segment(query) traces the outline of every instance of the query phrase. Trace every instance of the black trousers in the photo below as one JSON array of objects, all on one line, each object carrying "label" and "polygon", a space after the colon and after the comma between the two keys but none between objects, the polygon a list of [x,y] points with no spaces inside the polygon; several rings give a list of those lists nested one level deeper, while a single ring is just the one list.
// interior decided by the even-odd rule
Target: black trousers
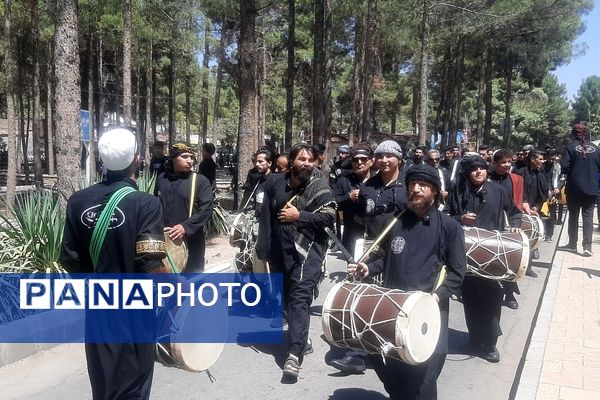
[{"label": "black trousers", "polygon": [[464,279],[461,291],[466,322],[470,338],[470,342],[486,346],[495,346],[497,342],[497,338],[502,335],[502,331],[500,327],[501,307],[504,291],[497,281],[469,275]]},{"label": "black trousers", "polygon": [[437,379],[442,371],[447,353],[448,343],[448,302],[440,305],[441,328],[439,341],[433,354],[430,359],[423,363],[416,365],[410,365],[392,358],[386,357],[384,363],[381,355],[368,355],[374,369],[389,395],[391,400],[437,400]]},{"label": "black trousers", "polygon": [[555,203],[549,205],[549,212],[548,216],[544,221],[545,236],[548,238],[552,237],[554,232],[554,228],[557,220],[557,210],[558,206],[557,202],[553,202]]},{"label": "black trousers", "polygon": [[155,359],[155,344],[108,344],[100,343],[98,344],[86,344],[85,347],[88,371],[92,389],[93,400],[142,400],[149,399],[151,389]]},{"label": "black trousers", "polygon": [[591,250],[593,231],[593,215],[594,207],[598,196],[588,196],[581,194],[569,194],[567,200],[567,206],[569,213],[568,233],[570,245],[576,245],[578,241],[578,231],[579,215],[581,211],[583,222],[583,240],[582,244],[584,250]]},{"label": "black trousers", "polygon": [[307,342],[310,322],[310,309],[322,272],[322,260],[315,254],[311,252],[307,258],[303,265],[297,264],[283,266],[284,270],[284,276],[285,294],[287,309],[289,353],[301,358]]},{"label": "black trousers", "polygon": [[188,273],[200,273],[204,271],[205,261],[205,237],[203,231],[187,238],[186,242],[188,249],[188,258],[187,263],[183,272]]}]

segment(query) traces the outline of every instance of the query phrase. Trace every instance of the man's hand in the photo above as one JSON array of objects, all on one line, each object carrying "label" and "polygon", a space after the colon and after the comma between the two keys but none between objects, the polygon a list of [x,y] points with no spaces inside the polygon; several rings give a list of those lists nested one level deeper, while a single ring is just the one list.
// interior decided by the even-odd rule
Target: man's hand
[{"label": "man's hand", "polygon": [[358,279],[364,279],[368,277],[369,275],[369,271],[368,266],[364,263],[360,263],[356,264],[348,264],[347,267],[347,273],[353,275]]},{"label": "man's hand", "polygon": [[524,202],[523,203],[523,210],[526,214],[531,215],[531,213],[532,213],[528,203]]},{"label": "man's hand", "polygon": [[349,193],[349,199],[354,202],[358,202],[360,189],[355,189],[350,192]]},{"label": "man's hand", "polygon": [[444,200],[447,198],[449,193],[446,191],[441,191],[441,195]]},{"label": "man's hand", "polygon": [[185,231],[184,227],[180,224],[178,224],[171,228],[168,232],[170,239],[173,240],[183,239],[185,235]]},{"label": "man's hand", "polygon": [[296,207],[288,203],[286,203],[286,204],[280,211],[278,215],[278,218],[280,222],[285,222],[290,223],[298,221],[300,214],[300,213]]},{"label": "man's hand", "polygon": [[461,222],[463,225],[470,226],[474,226],[476,222],[476,217],[478,216],[474,213],[467,213],[461,216]]},{"label": "man's hand", "polygon": [[435,293],[432,294],[432,295],[434,299],[435,299],[438,304],[440,300],[438,295]]}]

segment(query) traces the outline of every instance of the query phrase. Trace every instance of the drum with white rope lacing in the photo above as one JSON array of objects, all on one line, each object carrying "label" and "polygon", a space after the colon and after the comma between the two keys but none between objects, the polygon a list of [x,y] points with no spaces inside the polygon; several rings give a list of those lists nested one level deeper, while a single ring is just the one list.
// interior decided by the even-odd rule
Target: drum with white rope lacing
[{"label": "drum with white rope lacing", "polygon": [[414,365],[427,361],[433,353],[437,345],[441,328],[441,319],[438,304],[432,295],[422,292],[407,292],[397,289],[384,288],[377,285],[344,281],[335,285],[329,292],[324,302],[322,316],[322,326],[325,336],[330,344],[347,349],[359,350],[392,358]]}]

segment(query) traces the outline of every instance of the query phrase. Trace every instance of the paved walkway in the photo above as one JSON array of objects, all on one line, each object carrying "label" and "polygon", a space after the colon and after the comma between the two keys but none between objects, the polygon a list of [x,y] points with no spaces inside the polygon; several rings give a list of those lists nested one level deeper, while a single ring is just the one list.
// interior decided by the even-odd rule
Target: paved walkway
[{"label": "paved walkway", "polygon": [[[553,264],[536,324],[527,353],[516,397],[517,400],[533,399],[546,400],[562,399],[567,400],[600,399],[600,236],[594,224],[593,257],[582,257],[580,253],[557,251]],[[568,240],[567,230],[565,226],[559,244],[564,245]],[[579,237],[581,241],[582,233],[580,225]],[[578,251],[582,251],[580,243]]]}]

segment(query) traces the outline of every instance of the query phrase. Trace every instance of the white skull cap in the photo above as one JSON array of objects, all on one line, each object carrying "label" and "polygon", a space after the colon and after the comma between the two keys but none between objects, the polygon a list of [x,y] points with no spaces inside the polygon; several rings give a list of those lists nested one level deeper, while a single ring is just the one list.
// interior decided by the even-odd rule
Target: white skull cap
[{"label": "white skull cap", "polygon": [[99,154],[104,166],[109,170],[118,171],[125,169],[133,162],[135,156],[137,144],[135,135],[129,130],[122,128],[116,128],[107,131],[102,135],[98,142],[98,148]]}]

